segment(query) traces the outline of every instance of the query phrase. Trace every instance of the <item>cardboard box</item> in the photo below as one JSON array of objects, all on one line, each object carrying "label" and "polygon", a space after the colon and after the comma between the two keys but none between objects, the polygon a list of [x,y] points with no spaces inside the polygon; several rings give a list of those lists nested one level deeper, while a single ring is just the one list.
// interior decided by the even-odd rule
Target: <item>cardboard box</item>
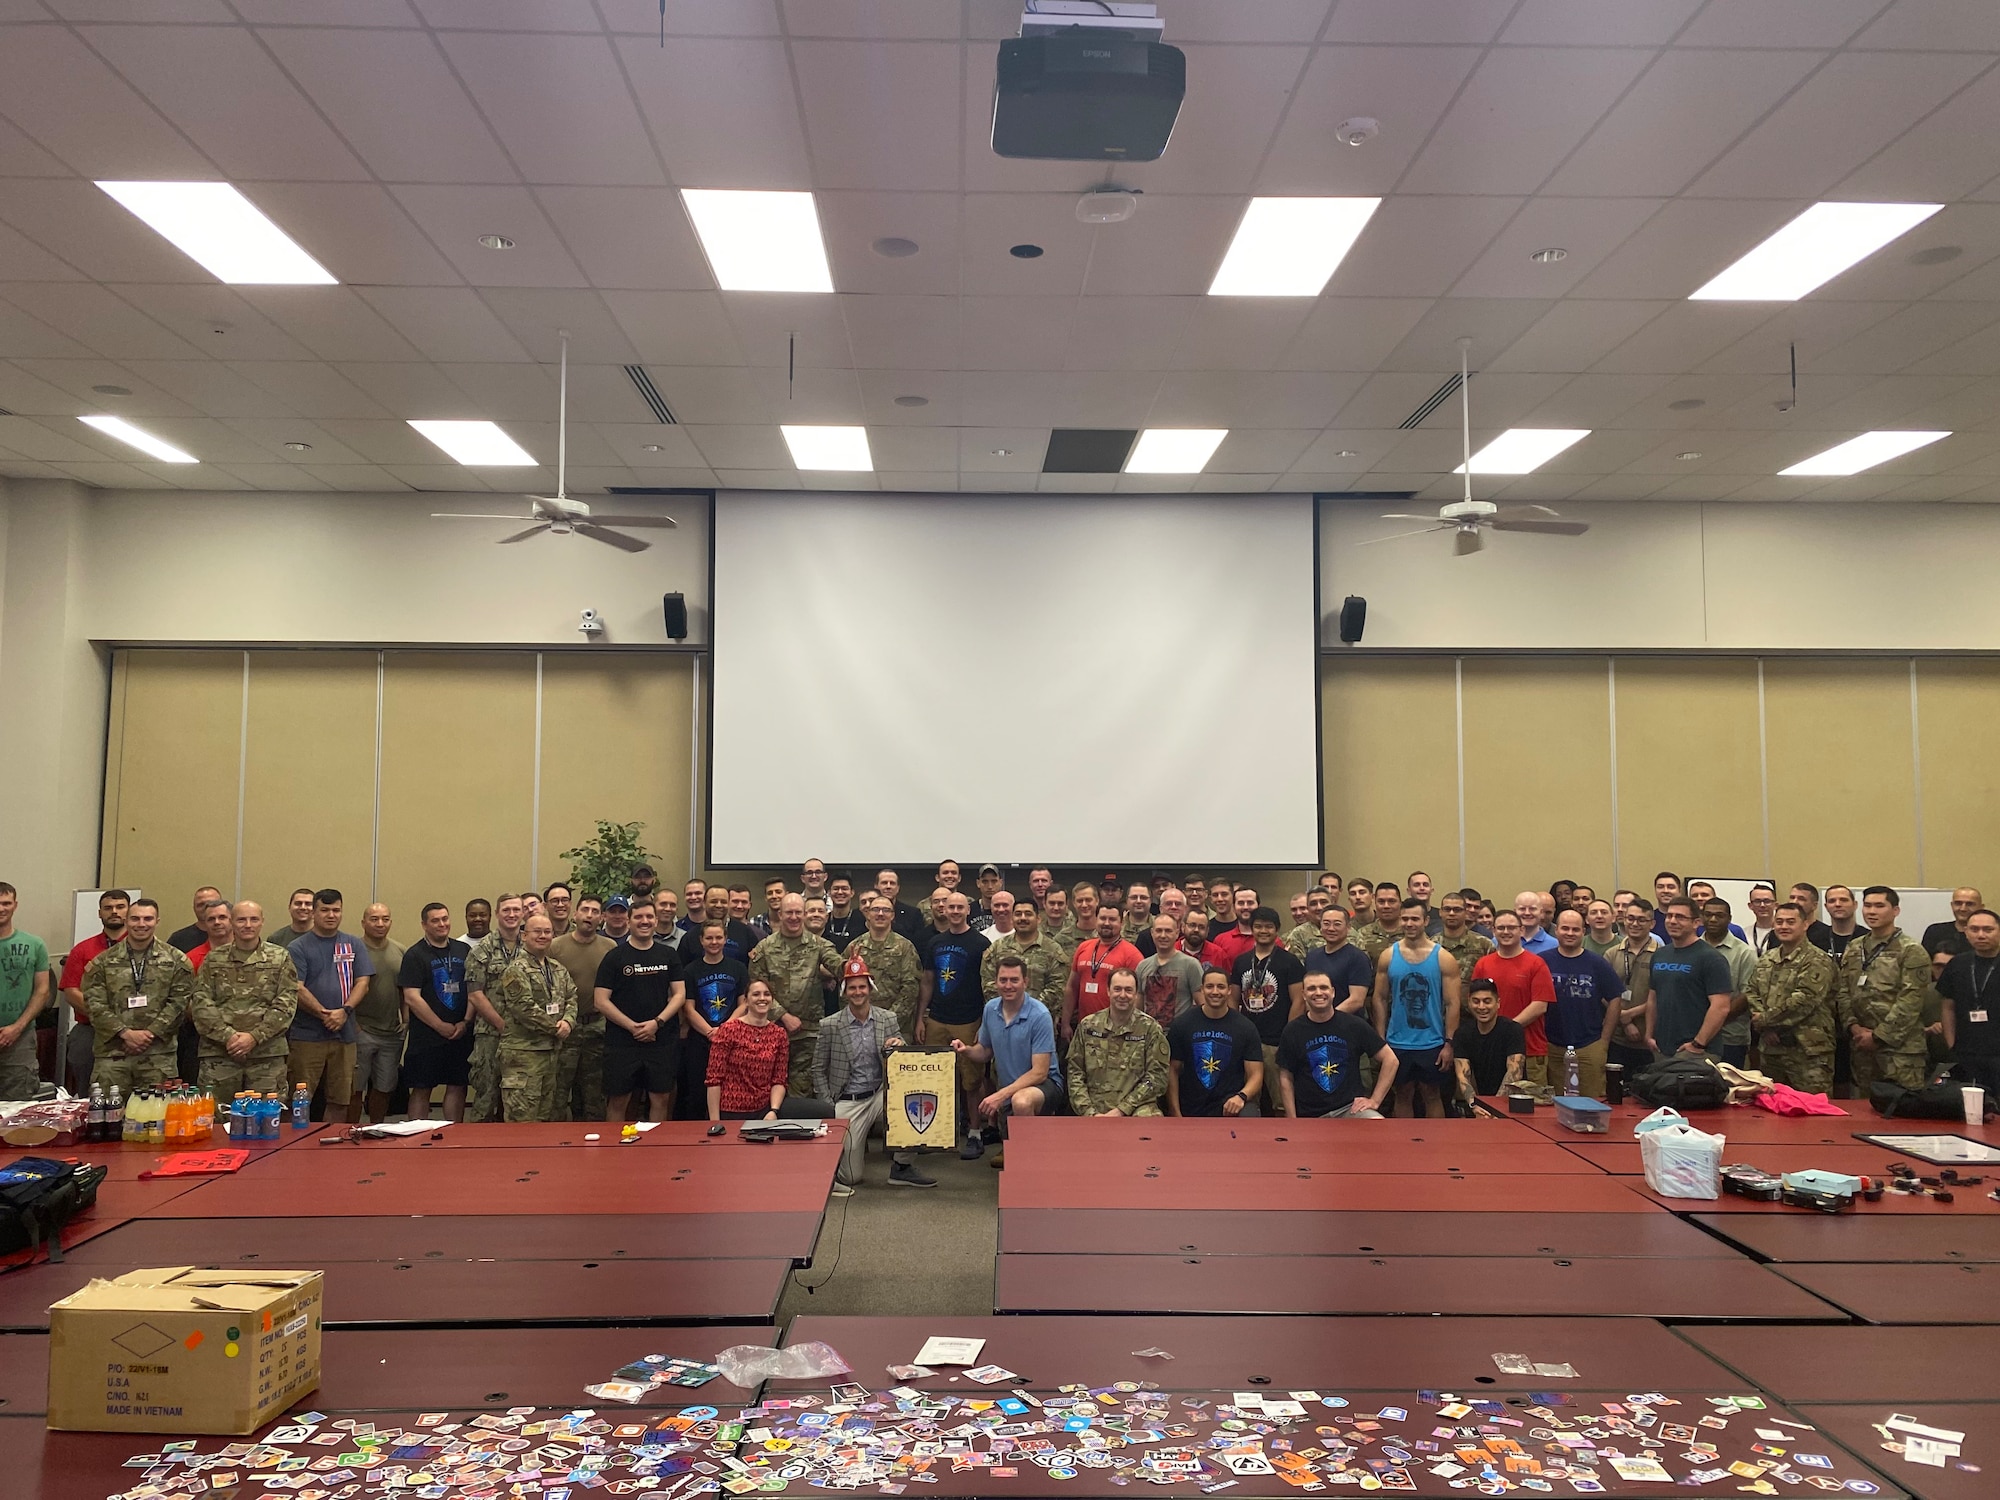
[{"label": "cardboard box", "polygon": [[323,1277],[321,1271],[225,1271],[177,1267],[135,1270],[112,1280],[97,1280],[51,1307],[48,1419],[50,1429],[217,1435],[248,1434],[319,1386]]}]

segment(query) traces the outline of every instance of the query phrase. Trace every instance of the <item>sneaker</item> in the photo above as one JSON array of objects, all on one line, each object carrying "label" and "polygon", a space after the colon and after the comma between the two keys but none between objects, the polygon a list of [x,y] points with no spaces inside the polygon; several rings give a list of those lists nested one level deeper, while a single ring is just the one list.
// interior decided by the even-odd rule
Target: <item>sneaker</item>
[{"label": "sneaker", "polygon": [[831,1188],[831,1195],[838,1198],[843,1198],[852,1196],[855,1190],[851,1185],[835,1182]]},{"label": "sneaker", "polygon": [[968,1134],[967,1138],[960,1148],[959,1153],[960,1159],[968,1161],[980,1159],[985,1148],[980,1133],[975,1131]]},{"label": "sneaker", "polygon": [[929,1188],[936,1186],[936,1179],[924,1174],[913,1164],[894,1164],[887,1180],[890,1186]]}]

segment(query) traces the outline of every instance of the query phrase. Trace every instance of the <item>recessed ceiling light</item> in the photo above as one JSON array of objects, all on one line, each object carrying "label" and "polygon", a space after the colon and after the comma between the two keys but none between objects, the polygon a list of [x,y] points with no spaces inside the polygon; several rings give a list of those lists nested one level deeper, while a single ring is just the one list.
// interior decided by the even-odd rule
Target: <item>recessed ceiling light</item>
[{"label": "recessed ceiling light", "polygon": [[1271,198],[1252,198],[1208,291],[1209,295],[1266,296],[1318,296],[1378,206],[1379,198]]},{"label": "recessed ceiling light", "polygon": [[1332,455],[1337,458],[1351,458],[1359,456],[1358,450],[1342,449],[1337,451]]},{"label": "recessed ceiling light", "polygon": [[1546,247],[1531,253],[1530,257],[1531,261],[1540,264],[1551,264],[1565,260],[1569,252],[1563,247]]},{"label": "recessed ceiling light", "polygon": [[659,444],[646,444],[642,446],[641,451],[651,453],[658,453],[664,451],[664,446]]},{"label": "recessed ceiling light", "polygon": [[834,289],[812,193],[791,191],[683,189],[681,194],[721,290],[831,293]]},{"label": "recessed ceiling light", "polygon": [[516,247],[516,241],[504,235],[493,233],[478,235],[478,243],[485,248],[498,251],[510,250]]},{"label": "recessed ceiling light", "polygon": [[467,466],[532,466],[537,462],[494,422],[481,420],[413,420],[407,423],[458,462]]},{"label": "recessed ceiling light", "polygon": [[1124,472],[1136,474],[1189,474],[1202,472],[1229,429],[1146,429],[1141,432],[1124,466]]},{"label": "recessed ceiling light", "polygon": [[1963,247],[1955,245],[1942,245],[1928,248],[1915,252],[1908,257],[1910,264],[1921,266],[1928,266],[1946,263],[1958,258],[1964,253]]},{"label": "recessed ceiling light", "polygon": [[1011,246],[1008,253],[1012,256],[1019,259],[1032,259],[1041,257],[1045,252],[1041,246],[1030,243],[1022,243]]},{"label": "recessed ceiling light", "polygon": [[1704,398],[1683,398],[1668,403],[1668,409],[1674,411],[1687,411],[1702,408],[1707,404]]},{"label": "recessed ceiling light", "polygon": [[1846,476],[1858,473],[1951,435],[1948,431],[1872,431],[1849,440],[1781,471],[1781,476]]},{"label": "recessed ceiling light", "polygon": [[1011,456],[1016,450],[1006,447],[997,447],[988,451],[994,456]]},{"label": "recessed ceiling light", "polygon": [[904,258],[915,255],[921,249],[916,241],[907,238],[895,236],[887,236],[875,239],[872,245],[874,252],[886,258]]},{"label": "recessed ceiling light", "polygon": [[795,466],[801,470],[862,472],[872,471],[873,467],[866,429],[859,426],[807,425],[781,425],[781,432],[790,450]]},{"label": "recessed ceiling light", "polygon": [[231,185],[223,182],[100,182],[98,186],[225,284],[336,284],[336,279]]},{"label": "recessed ceiling light", "polygon": [[[1524,474],[1532,472],[1589,434],[1589,429],[1543,429],[1515,428],[1505,431],[1472,456],[1471,471],[1476,474]],[[1467,467],[1463,463],[1453,469],[1452,473],[1464,473]]]},{"label": "recessed ceiling light", "polygon": [[94,392],[102,395],[124,397],[132,394],[131,389],[121,385],[109,384],[102,384],[91,387]]},{"label": "recessed ceiling light", "polygon": [[79,418],[82,422],[163,462],[179,464],[193,464],[199,461],[180,449],[116,416],[104,415],[86,415]]},{"label": "recessed ceiling light", "polygon": [[312,450],[312,444],[301,441],[287,441],[282,445],[286,450],[297,452],[307,452]]},{"label": "recessed ceiling light", "polygon": [[929,405],[929,398],[919,395],[909,394],[895,396],[894,402],[897,406],[908,408],[920,408]]},{"label": "recessed ceiling light", "polygon": [[1701,459],[1704,455],[1698,451],[1683,451],[1675,455],[1675,459],[1679,461],[1692,461]]},{"label": "recessed ceiling light", "polygon": [[1792,301],[1804,296],[1938,212],[1942,204],[1822,202],[1812,206],[1692,294],[1690,300]]}]

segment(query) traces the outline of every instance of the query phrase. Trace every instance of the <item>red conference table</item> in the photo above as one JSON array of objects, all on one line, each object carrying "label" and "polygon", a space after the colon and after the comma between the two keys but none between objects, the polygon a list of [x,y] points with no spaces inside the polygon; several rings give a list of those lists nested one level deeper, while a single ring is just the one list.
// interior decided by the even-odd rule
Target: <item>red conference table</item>
[{"label": "red conference table", "polygon": [[249,1151],[251,1164],[274,1156],[288,1147],[313,1140],[324,1127],[320,1125],[310,1125],[304,1132],[287,1129],[275,1140],[237,1141],[218,1133],[202,1143],[173,1147],[124,1142],[55,1144],[26,1148],[0,1144],[0,1167],[29,1156],[104,1165],[108,1170],[107,1182],[136,1180],[140,1174],[155,1167],[161,1158],[183,1151],[235,1148]]},{"label": "red conference table", "polygon": [[1177,1155],[1206,1150],[1235,1150],[1320,1144],[1349,1145],[1363,1142],[1485,1145],[1534,1144],[1534,1137],[1512,1118],[1358,1120],[1354,1119],[1295,1119],[1279,1117],[1117,1117],[1082,1119],[1072,1116],[1032,1116],[1008,1121],[1009,1144],[1060,1151],[1087,1139],[1093,1151],[1116,1150],[1130,1145],[1153,1144],[1172,1148]]},{"label": "red conference table", "polygon": [[1745,1379],[1788,1404],[1943,1401],[2000,1402],[2000,1326],[1798,1326],[1782,1328],[1732,1325],[1680,1328],[1682,1338],[1730,1367]]},{"label": "red conference table", "polygon": [[[743,1122],[725,1122],[723,1135],[709,1136],[707,1121],[660,1121],[626,1141],[622,1136],[623,1122],[493,1122],[447,1126],[421,1134],[339,1141],[347,1149],[365,1152],[381,1151],[552,1148],[636,1150],[697,1147],[711,1151],[763,1153],[771,1150],[838,1149],[846,1122],[828,1119],[826,1138],[768,1143],[745,1141],[740,1134]],[[323,1127],[329,1136],[344,1137],[347,1126]]]},{"label": "red conference table", "polygon": [[[1018,1373],[1023,1388],[1046,1391],[1071,1382],[1100,1387],[1119,1380],[1152,1381],[1175,1391],[1357,1387],[1376,1390],[1432,1388],[1485,1396],[1537,1391],[1572,1382],[1501,1373],[1492,1361],[1494,1353],[1520,1353],[1540,1363],[1571,1363],[1585,1388],[1717,1394],[1742,1389],[1742,1380],[1659,1324],[1639,1319],[1503,1317],[1318,1319],[1308,1317],[1106,1316],[843,1317],[802,1314],[791,1320],[784,1347],[818,1340],[838,1350],[856,1373],[843,1377],[879,1388],[888,1378],[885,1366],[909,1362],[929,1335],[985,1338],[981,1358]],[[948,1371],[910,1383],[924,1389],[976,1394],[980,1388]],[[773,1380],[766,1391],[823,1389],[828,1382]],[[1165,1348],[1171,1360],[1137,1358],[1133,1350]]]},{"label": "red conference table", "polygon": [[1692,1215],[1690,1220],[1767,1260],[1781,1262],[2000,1262],[2000,1218],[1949,1216],[1949,1210],[1934,1204],[1939,1213],[1867,1216],[1794,1211],[1786,1215]]},{"label": "red conference table", "polygon": [[[1836,1144],[1795,1144],[1740,1140],[1729,1137],[1723,1149],[1723,1163],[1745,1163],[1776,1174],[1817,1169],[1886,1179],[1892,1164],[1906,1166],[1920,1174],[1937,1175],[1939,1167],[1877,1145],[1851,1140]],[[1565,1151],[1612,1175],[1643,1175],[1642,1146],[1637,1140],[1593,1138],[1566,1143]],[[1978,1168],[1967,1168],[1967,1175],[1980,1175]]]},{"label": "red conference table", "polygon": [[[1996,1441],[1994,1421],[2000,1410],[1975,1404],[1883,1403],[1868,1405],[1816,1405],[1797,1408],[1800,1415],[1819,1426],[1868,1464],[1921,1500],[1994,1500],[1996,1472],[2000,1472],[2000,1441]],[[1881,1437],[1873,1427],[1899,1413],[1924,1425],[1966,1433],[1964,1458],[1940,1468],[1910,1463],[1881,1449]],[[1972,1471],[1959,1466],[1959,1462],[1976,1466]]]},{"label": "red conference table", "polygon": [[[1855,1145],[1855,1134],[1959,1134],[2000,1146],[2000,1122],[1991,1121],[1976,1127],[1953,1121],[1890,1119],[1877,1114],[1865,1100],[1833,1100],[1846,1116],[1779,1116],[1752,1104],[1688,1112],[1685,1118],[1696,1128],[1725,1135],[1731,1142],[1783,1145]],[[1629,1099],[1611,1108],[1605,1133],[1579,1133],[1559,1125],[1553,1108],[1539,1108],[1530,1115],[1507,1115],[1509,1121],[1545,1138],[1569,1144],[1633,1140],[1633,1125],[1653,1113],[1655,1107]],[[1488,1106],[1504,1112],[1505,1101],[1487,1099]]]},{"label": "red conference table", "polygon": [[1322,1258],[1231,1256],[1002,1255],[996,1275],[995,1307],[1001,1313],[1121,1312],[1349,1315],[1474,1315],[1501,1306],[1523,1315],[1826,1322],[1842,1318],[1840,1311],[1749,1260],[1518,1259],[1349,1257],[1333,1263]]},{"label": "red conference table", "polygon": [[1789,1263],[1773,1268],[1789,1280],[1871,1324],[1918,1324],[1931,1325],[2000,1324],[2000,1266],[1985,1264],[1907,1263],[1903,1264],[1857,1263],[1807,1264]]},{"label": "red conference table", "polygon": [[1155,1170],[1080,1162],[1065,1166],[1022,1159],[1011,1151],[998,1193],[1000,1209],[1143,1209],[1172,1211],[1223,1210],[1461,1213],[1521,1211],[1525,1204],[1547,1213],[1643,1213],[1660,1211],[1627,1181],[1587,1170],[1543,1176],[1437,1174],[1415,1178],[1395,1173],[1315,1174],[1305,1179],[1270,1173],[1219,1174],[1171,1162]]}]

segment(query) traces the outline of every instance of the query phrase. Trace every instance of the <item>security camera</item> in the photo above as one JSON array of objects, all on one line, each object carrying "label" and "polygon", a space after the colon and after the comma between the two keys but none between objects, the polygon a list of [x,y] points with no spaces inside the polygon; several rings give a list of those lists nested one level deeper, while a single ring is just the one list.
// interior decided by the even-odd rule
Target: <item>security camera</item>
[{"label": "security camera", "polygon": [[594,637],[601,635],[605,628],[603,621],[596,610],[591,608],[584,608],[581,612],[578,630],[587,636]]}]

